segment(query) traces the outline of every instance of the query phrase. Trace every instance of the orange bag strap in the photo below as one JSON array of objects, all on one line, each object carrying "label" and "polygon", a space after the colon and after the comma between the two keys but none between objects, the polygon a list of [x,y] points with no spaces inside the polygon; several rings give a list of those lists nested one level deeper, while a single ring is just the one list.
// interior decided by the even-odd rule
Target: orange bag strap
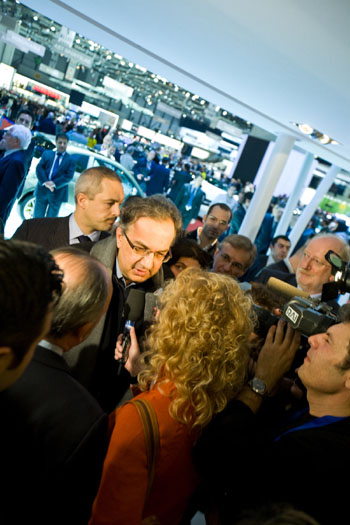
[{"label": "orange bag strap", "polygon": [[145,507],[146,505],[152,488],[155,472],[155,468],[159,445],[159,429],[157,417],[152,405],[147,399],[134,399],[129,402],[135,406],[139,414],[143,426],[145,438],[148,470],[148,481],[145,502]]}]

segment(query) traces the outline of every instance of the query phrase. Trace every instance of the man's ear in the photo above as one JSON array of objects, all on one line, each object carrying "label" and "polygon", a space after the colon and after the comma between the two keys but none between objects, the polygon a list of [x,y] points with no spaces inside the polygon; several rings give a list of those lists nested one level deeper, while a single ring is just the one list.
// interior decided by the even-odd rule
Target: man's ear
[{"label": "man's ear", "polygon": [[120,244],[121,238],[123,234],[122,235],[122,230],[120,226],[119,225],[116,229],[116,237],[117,247],[120,248]]},{"label": "man's ear", "polygon": [[11,348],[6,346],[0,346],[0,373],[1,373],[8,369],[12,366],[13,360],[13,353]]},{"label": "man's ear", "polygon": [[207,214],[205,214],[204,216],[203,214],[202,221],[204,224],[207,219]]},{"label": "man's ear", "polygon": [[89,199],[88,198],[86,194],[79,192],[76,197],[77,203],[82,209],[86,209],[87,203]]},{"label": "man's ear", "polygon": [[345,384],[345,388],[350,391],[350,372],[348,369],[346,372]]}]

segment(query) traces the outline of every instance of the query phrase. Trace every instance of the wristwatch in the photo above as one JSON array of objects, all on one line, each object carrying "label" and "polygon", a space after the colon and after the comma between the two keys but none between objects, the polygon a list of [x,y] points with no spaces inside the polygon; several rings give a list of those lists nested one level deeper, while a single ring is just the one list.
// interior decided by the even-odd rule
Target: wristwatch
[{"label": "wristwatch", "polygon": [[265,382],[260,379],[256,377],[255,377],[249,381],[248,384],[252,391],[259,395],[263,397],[267,394],[267,388]]}]

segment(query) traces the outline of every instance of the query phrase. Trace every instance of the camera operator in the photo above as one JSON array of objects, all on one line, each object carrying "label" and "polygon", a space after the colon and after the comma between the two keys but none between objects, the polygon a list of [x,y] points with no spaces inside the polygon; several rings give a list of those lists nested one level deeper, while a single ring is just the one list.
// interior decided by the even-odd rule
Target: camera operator
[{"label": "camera operator", "polygon": [[287,502],[315,517],[324,525],[346,522],[348,513],[347,495],[348,489],[343,477],[350,467],[349,451],[350,443],[350,306],[346,305],[340,309],[340,323],[332,325],[326,332],[311,336],[308,340],[310,348],[297,373],[306,390],[308,403],[305,411],[293,414],[268,428],[257,416],[265,395],[270,394],[291,363],[298,345],[298,336],[289,328],[283,333],[283,321],[276,328],[271,327],[257,361],[256,376],[227,407],[224,411],[218,414],[199,439],[195,451],[195,462],[221,513],[222,523],[233,523],[233,517],[244,507],[250,508],[269,502]]}]

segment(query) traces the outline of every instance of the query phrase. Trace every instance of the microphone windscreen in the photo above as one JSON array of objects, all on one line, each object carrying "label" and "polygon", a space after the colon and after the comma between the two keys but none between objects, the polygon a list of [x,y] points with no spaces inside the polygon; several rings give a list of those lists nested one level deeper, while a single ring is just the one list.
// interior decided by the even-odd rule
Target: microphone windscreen
[{"label": "microphone windscreen", "polygon": [[145,299],[144,316],[144,321],[153,322],[154,320],[154,308],[157,307],[157,298],[155,294],[153,293],[146,293]]},{"label": "microphone windscreen", "polygon": [[139,320],[143,315],[145,304],[145,292],[142,290],[131,288],[128,294],[124,307],[124,315],[125,319],[135,322]]},{"label": "microphone windscreen", "polygon": [[291,298],[297,296],[306,298],[310,298],[309,294],[287,283],[273,277],[270,277],[267,283],[267,287],[273,291],[281,294],[288,298]]}]

